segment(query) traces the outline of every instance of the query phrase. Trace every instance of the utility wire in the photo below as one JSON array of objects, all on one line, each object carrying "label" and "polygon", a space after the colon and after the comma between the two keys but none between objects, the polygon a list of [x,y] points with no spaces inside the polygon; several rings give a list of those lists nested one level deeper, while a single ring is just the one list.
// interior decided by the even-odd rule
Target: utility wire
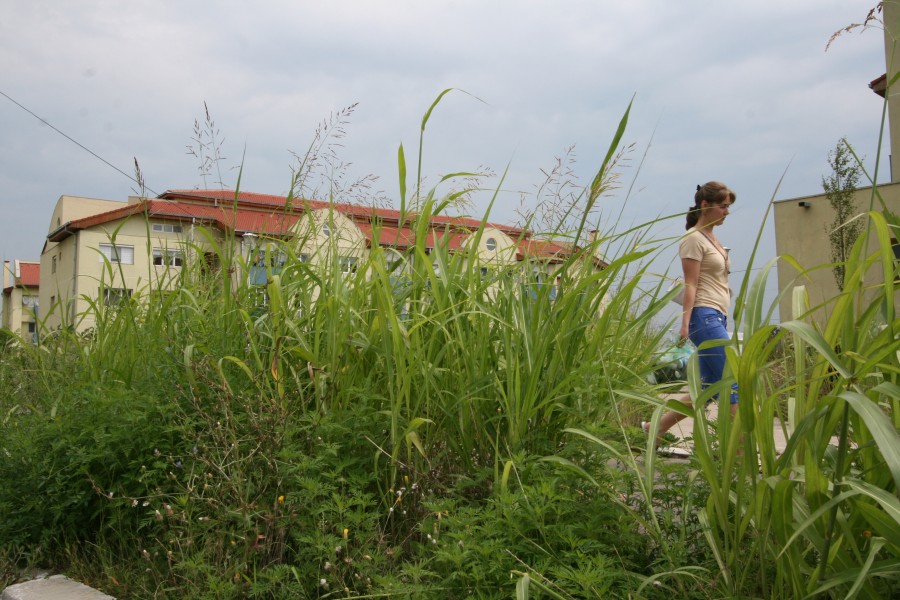
[{"label": "utility wire", "polygon": [[145,185],[140,181],[117,167],[53,125],[43,118],[39,116],[1,90],[0,94],[17,106],[44,124],[73,143],[130,180],[148,190],[158,196],[157,192]]}]

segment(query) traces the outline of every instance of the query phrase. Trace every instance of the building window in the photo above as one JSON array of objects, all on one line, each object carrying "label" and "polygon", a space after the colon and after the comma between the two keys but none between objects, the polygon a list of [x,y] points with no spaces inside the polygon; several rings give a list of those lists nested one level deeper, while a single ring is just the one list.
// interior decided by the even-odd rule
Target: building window
[{"label": "building window", "polygon": [[491,237],[486,240],[486,246],[487,250],[491,251],[495,251],[497,247],[497,242],[495,238]]},{"label": "building window", "polygon": [[271,267],[273,268],[273,272],[279,272],[283,268],[287,261],[287,254],[283,252],[274,250],[270,250],[269,254],[270,254],[269,262]]},{"label": "building window", "polygon": [[134,264],[134,247],[110,244],[100,244],[99,249],[102,255],[99,259],[102,263],[104,257],[112,263],[129,264]]},{"label": "building window", "polygon": [[58,256],[54,255],[51,260],[51,273],[56,273],[57,267],[57,257]]},{"label": "building window", "polygon": [[160,266],[181,267],[183,264],[183,253],[179,250],[166,250],[157,248],[153,248],[153,265]]},{"label": "building window", "polygon": [[328,224],[324,223],[322,227],[322,232],[326,237],[330,237],[331,235],[331,230]]},{"label": "building window", "polygon": [[182,233],[183,230],[181,225],[168,224],[158,223],[152,223],[152,231],[160,233]]},{"label": "building window", "polygon": [[132,293],[132,289],[118,288],[103,288],[102,291],[104,302],[109,305],[116,305],[122,303],[131,297]]},{"label": "building window", "polygon": [[356,273],[357,269],[357,265],[358,259],[355,257],[340,257],[340,264],[341,272],[347,274]]}]

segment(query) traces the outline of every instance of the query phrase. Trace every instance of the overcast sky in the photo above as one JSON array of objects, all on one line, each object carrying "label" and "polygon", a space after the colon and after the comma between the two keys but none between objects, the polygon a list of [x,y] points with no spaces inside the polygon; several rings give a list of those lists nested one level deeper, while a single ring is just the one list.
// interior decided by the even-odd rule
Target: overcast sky
[{"label": "overcast sky", "polygon": [[[617,216],[630,188],[623,224],[685,211],[697,184],[716,178],[737,191],[737,205],[718,235],[731,247],[736,272],[745,267],[768,200],[820,193],[828,153],[844,135],[873,168],[883,103],[867,86],[884,71],[883,33],[876,29],[844,35],[824,51],[833,32],[864,19],[876,0],[579,0],[255,1],[180,2],[157,0],[5,0],[0,6],[0,91],[130,176],[137,158],[149,193],[204,186],[197,160],[186,153],[205,101],[220,133],[223,180],[233,186],[243,157],[242,190],[283,195],[289,187],[293,152],[303,155],[323,121],[358,102],[345,121],[336,160],[351,164],[342,171],[345,182],[369,175],[380,177],[370,189],[398,204],[397,149],[402,142],[413,174],[421,117],[444,88],[465,90],[445,96],[431,117],[425,135],[424,172],[435,184],[443,174],[486,167],[507,176],[490,220],[514,223],[523,192],[533,193],[555,161],[574,145],[574,173],[581,185],[588,185],[630,100],[634,101],[624,142],[635,146],[621,167],[622,189],[603,199],[604,215]],[[35,118],[9,99],[0,95],[0,257],[38,260],[55,201],[63,194],[123,200],[137,188],[132,181]],[[775,254],[773,229],[767,225],[758,265]],[[669,222],[673,236],[684,229],[680,218]],[[484,211],[484,195],[472,213]],[[205,185],[218,187],[214,173]]]}]

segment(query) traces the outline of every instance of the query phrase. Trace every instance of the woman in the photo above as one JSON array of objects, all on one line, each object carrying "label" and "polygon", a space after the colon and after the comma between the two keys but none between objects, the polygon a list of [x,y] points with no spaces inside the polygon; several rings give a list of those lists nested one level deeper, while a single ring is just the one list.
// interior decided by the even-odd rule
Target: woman
[{"label": "woman", "polygon": [[[686,234],[681,240],[679,250],[682,265],[684,282],[683,311],[680,330],[679,346],[690,339],[696,347],[709,340],[725,340],[730,339],[726,330],[728,310],[731,303],[731,293],[728,282],[730,263],[727,251],[715,235],[714,228],[722,224],[729,213],[729,209],[736,199],[735,193],[722,183],[713,181],[697,187],[694,204],[687,213]],[[701,380],[704,388],[721,380],[726,362],[724,346],[716,346],[698,351]],[[657,444],[670,428],[686,416],[671,410],[660,419]],[[732,385],[730,397],[731,409],[734,414],[738,400],[736,385]],[[690,405],[690,395],[679,400]],[[642,422],[644,430],[649,431],[650,423]]]}]

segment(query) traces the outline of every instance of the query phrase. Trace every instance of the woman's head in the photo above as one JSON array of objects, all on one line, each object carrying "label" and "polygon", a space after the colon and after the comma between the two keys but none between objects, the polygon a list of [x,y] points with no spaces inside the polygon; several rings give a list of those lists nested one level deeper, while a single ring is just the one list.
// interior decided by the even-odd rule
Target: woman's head
[{"label": "woman's head", "polygon": [[729,205],[734,203],[736,199],[735,193],[724,184],[716,181],[710,181],[701,186],[697,186],[694,198],[695,202],[693,206],[689,208],[686,221],[686,229],[689,229],[697,225],[703,215],[704,209],[714,206]]}]

